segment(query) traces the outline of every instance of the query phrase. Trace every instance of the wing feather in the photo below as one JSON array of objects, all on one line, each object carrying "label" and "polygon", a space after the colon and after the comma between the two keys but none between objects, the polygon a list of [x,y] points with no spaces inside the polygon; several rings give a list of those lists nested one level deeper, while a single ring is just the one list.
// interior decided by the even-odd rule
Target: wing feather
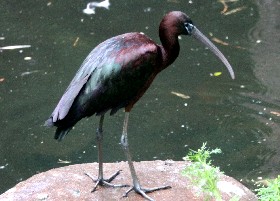
[{"label": "wing feather", "polygon": [[80,80],[75,82],[71,82],[70,86],[69,86],[64,94],[60,100],[58,104],[52,114],[52,118],[53,122],[55,122],[62,119],[66,116],[74,101],[81,89],[87,81],[89,76],[89,74],[84,77],[84,78]]},{"label": "wing feather", "polygon": [[[106,40],[91,51],[90,53],[84,61],[75,76],[72,80],[58,104],[54,110],[51,116],[53,124],[59,120],[62,120],[68,113],[75,99],[76,98],[83,87],[87,82],[89,78],[96,69],[101,67],[107,62],[110,55],[113,51],[116,44],[112,43],[115,41],[111,40]],[[47,123],[48,125],[51,123]]]},{"label": "wing feather", "polygon": [[[56,122],[65,118],[72,106],[75,100],[79,95],[84,86],[92,92],[95,87],[97,86],[101,79],[112,75],[113,74],[117,76],[121,66],[131,66],[127,64],[132,61],[136,62],[141,59],[143,54],[150,55],[155,55],[156,49],[156,45],[146,45],[142,43],[127,42],[127,38],[124,37],[129,37],[130,41],[133,41],[133,37],[136,37],[135,33],[131,34],[121,35],[107,40],[100,44],[95,48],[91,52],[87,57],[83,63],[80,68],[63,95],[58,104],[54,110],[49,120],[47,120],[46,125],[52,125]],[[90,96],[83,96],[84,100],[83,102],[87,102]],[[139,37],[143,37],[143,41],[147,42],[149,39],[144,36]],[[125,53],[123,50],[130,51]],[[137,48],[132,51],[136,46]],[[129,58],[127,57],[129,54]]]}]

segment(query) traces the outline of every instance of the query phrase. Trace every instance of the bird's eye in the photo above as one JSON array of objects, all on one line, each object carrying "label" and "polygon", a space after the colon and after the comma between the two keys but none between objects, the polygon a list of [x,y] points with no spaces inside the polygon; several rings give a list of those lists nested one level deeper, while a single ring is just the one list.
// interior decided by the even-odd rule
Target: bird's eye
[{"label": "bird's eye", "polygon": [[184,24],[185,28],[189,36],[190,35],[191,35],[194,25],[193,26],[192,22],[187,22],[185,23]]}]

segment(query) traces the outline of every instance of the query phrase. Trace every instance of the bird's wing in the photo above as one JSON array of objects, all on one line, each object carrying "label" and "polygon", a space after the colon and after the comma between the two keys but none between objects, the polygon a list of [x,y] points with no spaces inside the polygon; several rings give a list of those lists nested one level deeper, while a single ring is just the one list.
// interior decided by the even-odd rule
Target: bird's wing
[{"label": "bird's wing", "polygon": [[75,99],[79,93],[82,88],[88,80],[89,78],[96,69],[103,66],[105,62],[108,62],[108,58],[110,58],[111,54],[114,49],[115,45],[112,40],[107,40],[100,44],[95,48],[94,48],[84,61],[75,76],[72,80],[65,92],[61,98],[58,104],[54,110],[51,116],[52,120],[53,123],[63,119],[68,113]]},{"label": "bird's wing", "polygon": [[72,81],[71,83],[62,97],[59,102],[52,114],[52,121],[55,122],[64,118],[67,114],[76,97],[80,91],[81,89],[87,81],[90,74],[87,74],[84,78],[78,81],[74,82]]},{"label": "bird's wing", "polygon": [[[145,49],[140,47],[144,44],[134,43],[133,38],[137,36],[132,34],[131,35],[127,34],[128,35],[121,35],[107,40],[100,44],[95,48],[92,51],[87,57],[83,63],[75,76],[66,90],[52,114],[52,122],[56,122],[63,119],[68,113],[73,103],[81,90],[86,83],[89,81],[92,83],[88,83],[86,87],[90,86],[90,92],[97,85],[100,80],[112,75],[113,71],[117,77],[120,69],[121,71],[121,66],[125,66],[132,61],[138,61],[141,57],[143,55],[149,51],[153,53],[156,49],[156,46],[152,45]],[[134,48],[138,51],[132,51],[133,47],[137,47],[139,48]],[[149,40],[144,36],[139,36],[145,38],[142,40]],[[133,42],[126,42],[130,40]]]}]

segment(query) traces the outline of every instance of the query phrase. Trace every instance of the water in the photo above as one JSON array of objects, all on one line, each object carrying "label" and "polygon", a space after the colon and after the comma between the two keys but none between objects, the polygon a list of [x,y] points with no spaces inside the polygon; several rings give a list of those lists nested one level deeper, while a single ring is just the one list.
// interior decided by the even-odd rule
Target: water
[{"label": "water", "polygon": [[[89,16],[82,13],[87,2],[77,1],[42,1],[28,0],[20,2],[14,0],[0,2],[1,29],[0,34],[0,46],[19,45],[31,45],[30,48],[0,51],[0,108],[1,114],[0,125],[1,129],[0,154],[0,194],[19,182],[37,173],[69,164],[58,163],[62,160],[67,160],[73,164],[97,161],[97,152],[95,140],[95,130],[99,119],[95,117],[80,121],[61,144],[53,140],[54,130],[43,127],[44,122],[50,114],[83,60],[94,46],[108,38],[125,32],[142,31],[158,42],[158,25],[163,15],[170,10],[180,10],[190,15],[197,26],[205,35],[216,37],[230,45],[217,44],[220,50],[227,56],[235,71],[237,79],[231,80],[224,66],[207,50],[190,37],[184,36],[180,39],[181,49],[180,55],[174,64],[160,74],[146,93],[131,112],[129,126],[129,138],[134,161],[164,159],[181,160],[190,149],[197,149],[206,141],[211,148],[220,147],[224,154],[215,157],[214,164],[220,166],[225,173],[241,181],[253,189],[251,180],[255,180],[259,177],[274,177],[279,174],[279,127],[280,119],[279,84],[279,40],[276,36],[279,31],[277,1],[271,1],[264,3],[260,0],[255,3],[240,0],[234,3],[228,3],[229,11],[238,8],[242,9],[230,15],[221,15],[223,5],[217,1],[122,1],[111,1],[110,10],[97,7],[95,15]],[[119,144],[124,113],[120,110],[115,116],[105,116],[104,161],[111,162],[126,160]],[[187,99],[178,96],[171,92],[181,93],[191,98]],[[221,76],[209,76],[216,72],[222,72]]]}]

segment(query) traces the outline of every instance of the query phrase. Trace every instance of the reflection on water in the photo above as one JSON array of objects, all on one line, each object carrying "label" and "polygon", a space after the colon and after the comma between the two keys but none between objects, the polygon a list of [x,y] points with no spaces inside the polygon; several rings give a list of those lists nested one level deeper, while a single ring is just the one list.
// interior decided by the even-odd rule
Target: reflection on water
[{"label": "reflection on water", "polygon": [[248,33],[249,38],[252,43],[250,50],[252,54],[252,58],[255,64],[254,67],[254,73],[262,85],[266,87],[265,93],[259,94],[245,94],[258,102],[258,104],[253,104],[247,103],[247,107],[251,108],[256,112],[254,116],[260,123],[264,124],[268,131],[261,130],[258,134],[260,139],[263,139],[262,144],[267,150],[258,154],[259,159],[263,160],[263,164],[257,169],[249,173],[248,178],[251,178],[253,175],[258,174],[262,177],[276,178],[280,173],[280,149],[279,145],[280,139],[280,129],[279,125],[280,121],[280,84],[279,80],[280,70],[279,66],[280,60],[279,32],[280,28],[279,23],[280,11],[279,13],[280,4],[276,1],[257,1],[260,18],[256,24]]},{"label": "reflection on water", "polygon": [[[280,118],[276,112],[280,112],[279,89],[279,40],[276,36],[279,31],[277,6],[271,1],[264,3],[260,0],[256,5],[249,2],[238,1],[229,5],[231,10],[242,7],[244,9],[229,15],[221,15],[223,7],[218,1],[189,1],[188,3],[176,1],[125,1],[111,2],[110,9],[98,9],[94,15],[89,16],[82,13],[87,3],[75,1],[16,1],[0,1],[0,14],[1,20],[0,47],[15,45],[31,45],[30,48],[18,50],[0,50],[0,108],[2,112],[0,124],[1,129],[0,154],[0,192],[3,192],[18,182],[31,176],[36,173],[64,165],[61,161],[70,161],[74,163],[81,163],[97,161],[97,152],[95,144],[95,130],[98,120],[94,117],[80,121],[61,144],[53,140],[54,129],[47,129],[42,126],[72,78],[79,66],[90,50],[100,42],[114,35],[132,31],[141,31],[158,41],[157,31],[159,22],[163,14],[171,10],[182,10],[190,15],[198,28],[207,35],[212,36],[230,45],[217,44],[223,53],[227,56],[235,71],[237,79],[232,81],[223,66],[209,51],[189,37],[181,37],[181,53],[176,62],[160,74],[143,98],[137,103],[130,116],[129,129],[130,142],[134,160],[143,160],[164,159],[182,160],[189,148],[198,149],[205,141],[211,148],[220,147],[224,154],[215,157],[214,164],[220,166],[223,171],[237,179],[242,179],[245,183],[260,176],[264,177],[279,175],[279,128]],[[114,116],[105,116],[104,161],[125,160],[119,144],[124,113],[119,112]],[[218,76],[209,76],[216,72],[223,72]],[[180,97],[172,92],[185,95]]]}]

